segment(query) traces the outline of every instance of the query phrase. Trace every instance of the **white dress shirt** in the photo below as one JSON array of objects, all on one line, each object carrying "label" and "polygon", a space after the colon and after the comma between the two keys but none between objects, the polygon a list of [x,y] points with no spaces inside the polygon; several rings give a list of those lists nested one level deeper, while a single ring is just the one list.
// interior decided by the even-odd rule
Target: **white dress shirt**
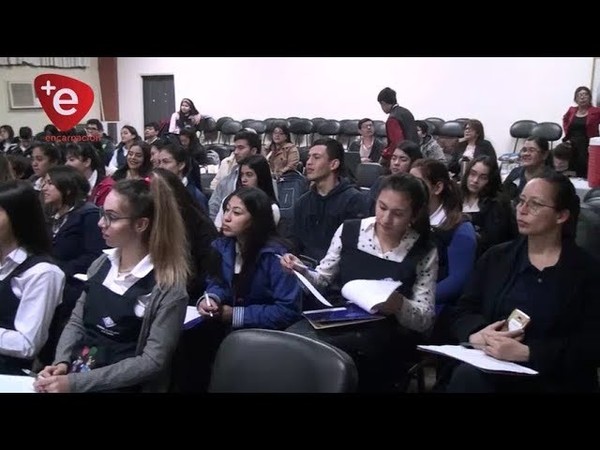
[{"label": "white dress shirt", "polygon": [[[61,303],[65,281],[65,274],[58,266],[45,262],[40,262],[11,280],[11,289],[20,302],[15,315],[14,324],[15,330],[0,328],[0,353],[6,355],[19,358],[32,359],[37,356],[48,337],[49,329],[56,307]],[[6,256],[0,263],[0,280],[4,280],[18,266],[27,259],[28,254],[24,248],[18,247]]]},{"label": "white dress shirt", "polygon": [[[121,296],[138,281],[150,273],[154,268],[153,263],[149,254],[142,258],[131,271],[119,274],[120,250],[116,248],[104,250],[103,251],[108,257],[111,267],[107,275],[102,284],[111,291]],[[150,298],[151,293],[139,297],[135,306],[134,311],[137,317],[143,317],[144,315],[146,306]]]},{"label": "white dress shirt", "polygon": [[[437,249],[433,248],[416,266],[416,279],[412,288],[413,299],[405,299],[402,308],[397,314],[397,318],[400,324],[410,329],[422,331],[430,327],[434,314],[435,296],[438,268],[438,258]],[[409,229],[402,238],[398,246],[387,252],[383,252],[375,231],[375,217],[370,217],[361,220],[357,249],[379,258],[401,263],[420,236],[414,229]],[[342,245],[341,237],[343,228],[343,224],[336,230],[327,253],[315,270],[307,271],[307,278],[312,282],[320,286],[328,286],[338,274]]]}]

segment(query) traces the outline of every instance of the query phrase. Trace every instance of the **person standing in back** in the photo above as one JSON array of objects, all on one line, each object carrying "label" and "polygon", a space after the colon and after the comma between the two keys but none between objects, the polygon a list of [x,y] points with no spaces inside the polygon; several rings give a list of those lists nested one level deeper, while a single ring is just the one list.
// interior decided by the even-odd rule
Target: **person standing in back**
[{"label": "person standing in back", "polygon": [[387,145],[382,153],[382,164],[389,165],[389,161],[394,151],[399,143],[405,140],[410,140],[417,144],[420,142],[413,114],[407,109],[398,105],[396,97],[396,92],[392,89],[386,86],[378,95],[377,99],[383,111],[389,115],[386,124]]},{"label": "person standing in back", "polygon": [[577,176],[587,178],[588,160],[588,147],[590,138],[599,136],[600,132],[599,128],[600,124],[600,107],[596,107],[592,106],[592,97],[590,89],[584,86],[580,86],[575,90],[574,99],[578,106],[570,107],[563,117],[563,128],[565,135],[562,141],[570,142],[574,152],[574,160],[570,169],[576,171]]}]

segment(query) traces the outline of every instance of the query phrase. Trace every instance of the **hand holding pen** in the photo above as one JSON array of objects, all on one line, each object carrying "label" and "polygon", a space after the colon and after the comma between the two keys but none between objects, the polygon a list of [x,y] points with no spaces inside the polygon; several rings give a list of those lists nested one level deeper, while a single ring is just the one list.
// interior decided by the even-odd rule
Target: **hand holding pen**
[{"label": "hand holding pen", "polygon": [[286,271],[290,273],[295,270],[303,274],[310,269],[306,265],[302,263],[302,261],[291,253],[288,253],[282,256],[280,255],[276,255],[280,260],[282,266]]},{"label": "hand holding pen", "polygon": [[198,311],[201,316],[207,316],[213,318],[219,311],[219,305],[215,303],[215,301],[210,299],[209,294],[205,292],[202,299],[198,304]]}]

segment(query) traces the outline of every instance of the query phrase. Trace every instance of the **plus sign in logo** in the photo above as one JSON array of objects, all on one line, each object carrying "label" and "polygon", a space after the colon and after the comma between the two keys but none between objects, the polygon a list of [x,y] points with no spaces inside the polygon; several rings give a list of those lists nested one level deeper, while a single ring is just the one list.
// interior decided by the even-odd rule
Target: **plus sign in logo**
[{"label": "plus sign in logo", "polygon": [[34,84],[36,94],[44,110],[53,124],[61,131],[67,131],[71,129],[80,122],[90,109],[94,100],[94,94],[92,88],[88,85],[76,79],[61,75],[55,74],[43,74],[35,77]]}]

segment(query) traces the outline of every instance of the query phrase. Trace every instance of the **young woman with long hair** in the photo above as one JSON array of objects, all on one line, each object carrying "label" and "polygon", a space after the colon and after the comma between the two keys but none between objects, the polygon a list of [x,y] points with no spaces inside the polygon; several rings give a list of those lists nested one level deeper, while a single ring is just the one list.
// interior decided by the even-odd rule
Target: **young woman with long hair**
[{"label": "young woman with long hair", "polygon": [[169,367],[182,327],[188,300],[186,286],[189,275],[189,251],[185,227],[172,189],[160,176],[149,179],[129,179],[118,182],[107,197],[98,224],[107,243],[112,248],[94,262],[88,271],[88,286],[80,298],[59,340],[53,365],[44,367],[33,386],[38,392],[141,391],[165,391],[168,386]]}]

